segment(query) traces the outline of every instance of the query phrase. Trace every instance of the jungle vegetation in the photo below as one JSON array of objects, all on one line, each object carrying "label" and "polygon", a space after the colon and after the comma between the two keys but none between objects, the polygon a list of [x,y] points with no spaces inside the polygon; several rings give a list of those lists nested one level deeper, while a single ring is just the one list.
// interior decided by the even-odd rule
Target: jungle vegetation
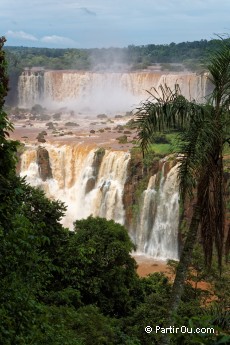
[{"label": "jungle vegetation", "polygon": [[[124,227],[111,221],[94,217],[75,222],[73,231],[63,227],[59,221],[65,212],[65,205],[59,201],[52,201],[46,198],[43,192],[30,186],[16,174],[16,153],[19,143],[10,139],[9,134],[14,128],[3,108],[8,89],[7,64],[3,47],[6,40],[3,36],[0,40],[0,321],[0,344],[9,345],[111,345],[134,345],[161,344],[161,334],[155,332],[155,325],[163,326],[167,317],[172,285],[169,278],[159,273],[141,279],[137,274],[135,261],[129,253],[135,248]],[[201,247],[198,243],[190,258],[190,274],[185,283],[179,306],[176,311],[175,325],[194,327],[214,327],[216,332],[205,334],[200,333],[188,334],[179,332],[171,335],[171,344],[217,344],[229,344],[230,319],[229,312],[230,294],[229,290],[230,282],[228,266],[223,263],[221,277],[215,265],[207,272]],[[199,289],[197,283],[204,280],[210,284],[210,288]],[[148,325],[152,326],[154,332],[146,333],[144,329]]]}]

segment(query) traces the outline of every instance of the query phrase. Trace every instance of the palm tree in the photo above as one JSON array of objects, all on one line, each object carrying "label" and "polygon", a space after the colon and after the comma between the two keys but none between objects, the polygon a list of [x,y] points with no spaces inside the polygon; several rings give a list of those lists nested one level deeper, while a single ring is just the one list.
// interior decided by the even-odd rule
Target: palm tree
[{"label": "palm tree", "polygon": [[[166,322],[166,326],[174,326],[174,317],[180,302],[194,246],[199,228],[204,250],[206,265],[211,266],[214,246],[217,252],[219,267],[221,271],[224,241],[224,223],[225,215],[224,208],[223,153],[225,145],[230,143],[230,138],[227,131],[230,127],[230,46],[228,41],[220,39],[220,48],[217,52],[213,53],[208,64],[209,78],[213,86],[213,90],[204,104],[199,104],[194,101],[188,101],[181,94],[177,84],[173,91],[165,85],[158,90],[154,89],[154,95],[150,92],[150,98],[141,104],[138,109],[136,121],[140,143],[143,153],[147,151],[154,138],[155,133],[170,130],[179,130],[178,138],[179,142],[178,157],[179,162],[178,175],[180,183],[180,190],[181,202],[184,203],[187,196],[191,198],[193,205],[193,214],[181,253],[172,290],[168,316]],[[167,333],[161,343],[165,345],[171,343]]]}]

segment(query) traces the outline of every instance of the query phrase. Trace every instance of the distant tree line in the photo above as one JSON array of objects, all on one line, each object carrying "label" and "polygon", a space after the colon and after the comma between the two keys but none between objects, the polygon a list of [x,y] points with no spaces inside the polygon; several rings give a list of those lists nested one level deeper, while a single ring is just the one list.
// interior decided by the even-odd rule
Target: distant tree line
[{"label": "distant tree line", "polygon": [[42,66],[46,69],[74,69],[79,70],[106,69],[112,66],[114,68],[125,65],[131,69],[143,69],[148,67],[155,63],[182,63],[191,68],[196,68],[197,62],[205,60],[208,55],[219,47],[220,42],[217,38],[209,41],[203,40],[191,42],[187,42],[164,44],[159,45],[151,44],[139,46],[131,45],[124,48],[115,48],[71,49],[40,48],[30,47],[14,47],[9,46],[5,48],[10,74],[20,71],[26,67]]}]

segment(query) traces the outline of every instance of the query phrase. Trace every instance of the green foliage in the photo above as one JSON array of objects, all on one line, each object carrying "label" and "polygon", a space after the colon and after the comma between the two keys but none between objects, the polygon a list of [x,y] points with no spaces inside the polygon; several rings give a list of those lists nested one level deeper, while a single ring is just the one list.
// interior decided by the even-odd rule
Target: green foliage
[{"label": "green foliage", "polygon": [[3,108],[8,89],[8,78],[6,74],[7,70],[7,66],[5,58],[5,53],[3,50],[3,46],[6,41],[4,37],[0,37],[0,172],[1,178],[3,178],[11,173],[15,167],[16,161],[16,150],[18,143],[15,141],[6,140],[9,136],[9,132],[13,130],[13,126],[7,117],[7,115],[4,111]]},{"label": "green foliage", "polygon": [[7,53],[7,59],[10,65],[10,72],[21,70],[26,67],[44,67],[48,69],[88,69],[90,64],[89,63],[89,58],[88,54],[86,50],[74,49],[61,49],[39,48],[15,47],[6,47],[5,49]]},{"label": "green foliage", "polygon": [[42,327],[37,326],[34,330],[34,336],[33,345],[39,345],[47,344],[54,345],[64,344],[69,345],[102,345],[100,344],[109,345],[140,345],[139,341],[131,335],[129,336],[122,331],[122,325],[118,320],[104,316],[97,307],[91,305],[82,307],[77,310],[73,308],[64,306],[61,307],[51,306],[52,307],[42,306],[40,317],[40,323]]},{"label": "green foliage", "polygon": [[229,263],[229,262],[223,265],[221,275],[219,273],[217,264],[215,260],[212,266],[212,271],[211,269],[208,273],[208,278],[212,285],[214,294],[217,298],[218,302],[227,308],[229,308],[228,307],[230,303],[230,287],[229,289],[230,284]]},{"label": "green foliage", "polygon": [[[229,344],[230,336],[226,334],[222,331],[220,329],[215,323],[211,315],[205,314],[207,315],[202,315],[190,317],[186,322],[185,320],[184,324],[188,329],[190,333],[182,333],[178,332],[177,334],[173,334],[172,339],[173,344],[198,345],[216,345],[221,344],[225,345]],[[196,332],[197,328],[198,332]]]},{"label": "green foliage", "polygon": [[[193,288],[190,284],[186,284],[178,312],[176,317],[175,328],[183,326],[190,328],[208,328],[213,327],[216,332],[207,334],[183,333],[179,332],[170,334],[171,341],[170,344],[198,345],[201,344],[218,344],[218,341],[222,340],[224,344],[228,344],[229,338],[228,334],[229,330],[229,312],[218,304],[217,308],[208,306],[204,306],[203,299],[204,291]],[[146,295],[144,303],[139,305],[131,316],[125,319],[124,329],[127,334],[131,334],[137,337],[143,345],[151,343],[161,345],[162,343],[160,332],[156,333],[154,330],[156,325],[163,327],[167,313],[171,289],[168,279],[162,273],[155,273],[143,279],[144,290]],[[143,331],[148,324],[153,328],[153,332],[149,334]]]},{"label": "green foliage", "polygon": [[8,344],[14,343],[19,344],[29,343],[33,337],[33,331],[39,317],[40,309],[38,298],[47,294],[47,289],[51,289],[52,281],[57,278],[58,260],[58,255],[60,248],[60,244],[65,234],[64,230],[58,221],[63,210],[57,201],[53,203],[44,197],[43,193],[25,185],[24,183],[15,177],[15,181],[14,188],[8,196],[12,203],[5,199],[4,202],[6,218],[1,220],[0,263],[0,315],[4,315],[4,323],[1,324],[1,343]]},{"label": "green foliage", "polygon": [[168,151],[164,144],[160,145],[152,145],[149,151],[144,155],[143,159],[143,163],[144,167],[149,168],[151,168],[155,162],[157,162],[162,158],[164,157],[165,153],[168,153]]},{"label": "green foliage", "polygon": [[[76,285],[81,293],[83,304],[97,304],[104,313],[119,316],[125,315],[131,311],[135,306],[138,301],[137,297],[138,293],[141,293],[136,272],[136,264],[134,259],[130,256],[130,252],[135,248],[131,241],[125,228],[111,220],[111,222],[101,218],[95,218],[89,217],[88,219],[75,222],[75,234],[71,237],[69,257],[73,259],[73,250],[77,258],[70,273],[71,276],[74,269],[77,273],[75,273]],[[69,262],[69,266],[73,265]]]},{"label": "green foliage", "polygon": [[[12,130],[13,128],[2,108],[7,89],[6,65],[4,59],[4,53],[0,49],[0,87],[1,91],[0,96],[0,197],[1,201],[0,210],[0,313],[1,320],[0,331],[0,343],[5,344],[28,344],[32,342],[34,328],[37,322],[40,311],[40,307],[37,298],[45,289],[50,277],[51,272],[54,271],[51,255],[56,251],[44,252],[45,248],[49,247],[50,241],[49,237],[50,233],[46,233],[45,229],[49,230],[58,223],[58,216],[62,214],[62,210],[58,211],[59,203],[54,203],[54,208],[50,209],[48,205],[53,205],[44,196],[41,192],[38,192],[25,184],[15,173],[16,154],[17,142],[8,140],[8,131]],[[4,42],[1,38],[1,49]]]},{"label": "green foliage", "polygon": [[68,122],[64,124],[66,125],[65,126],[75,127],[80,125],[75,122]]},{"label": "green foliage", "polygon": [[127,139],[128,139],[126,135],[123,135],[115,139],[118,140],[119,144],[126,144],[127,143]]},{"label": "green foliage", "polygon": [[56,113],[53,115],[53,119],[56,121],[59,121],[61,118],[61,113]]},{"label": "green foliage", "polygon": [[156,135],[154,139],[154,142],[157,144],[169,144],[169,140],[167,138],[164,134],[158,134],[160,135]]},{"label": "green foliage", "polygon": [[114,335],[115,337],[113,326],[109,324],[112,323],[106,317],[101,314],[97,308],[92,306],[80,308],[76,311],[75,309],[67,307],[57,307],[53,306],[48,308],[44,308],[45,313],[41,317],[46,320],[44,329],[38,333],[37,339],[35,340],[35,344],[44,344],[48,343],[52,345],[56,345],[63,344],[72,345],[109,344],[113,344]]},{"label": "green foliage", "polygon": [[163,322],[166,314],[170,290],[170,286],[167,278],[163,274],[159,273],[149,275],[147,278],[142,278],[142,282],[145,294],[145,301],[137,307],[133,313],[130,317],[126,319],[125,326],[125,330],[128,334],[132,334],[136,336],[140,341],[142,345],[153,343],[154,344],[159,344],[159,333],[158,335],[153,332],[151,334],[147,334],[144,330],[147,325],[151,325],[151,327],[155,327],[155,325],[161,325]]},{"label": "green foliage", "polygon": [[105,153],[105,149],[101,147],[99,147],[95,152],[95,154],[98,158],[98,156],[102,157],[101,156],[103,157]]},{"label": "green foliage", "polygon": [[31,109],[32,114],[42,114],[44,110],[44,108],[39,104],[35,104]]}]

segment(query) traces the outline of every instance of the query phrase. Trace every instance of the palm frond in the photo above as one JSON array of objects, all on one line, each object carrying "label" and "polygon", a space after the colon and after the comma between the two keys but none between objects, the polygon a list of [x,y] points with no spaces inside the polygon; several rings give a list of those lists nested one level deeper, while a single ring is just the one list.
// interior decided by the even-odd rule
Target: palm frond
[{"label": "palm frond", "polygon": [[189,102],[182,96],[178,85],[175,85],[175,89],[171,89],[166,85],[161,85],[158,90],[154,88],[151,93],[149,92],[150,97],[137,108],[137,112],[135,116],[135,124],[138,129],[138,138],[143,152],[147,151],[149,145],[153,140],[155,132],[162,132],[168,130],[181,130],[189,126],[191,119],[191,113],[194,112],[197,106],[196,103]]},{"label": "palm frond", "polygon": [[221,48],[216,52],[212,54],[208,68],[210,75],[209,79],[214,86],[214,90],[212,96],[213,100],[218,108],[221,104],[222,108],[224,105],[229,106],[230,100],[230,46],[228,42],[222,40]]},{"label": "palm frond", "polygon": [[178,172],[180,184],[180,190],[183,201],[188,193],[191,198],[193,195],[194,189],[197,185],[197,183],[201,177],[203,169],[208,166],[213,152],[213,145],[219,140],[219,134],[216,128],[215,124],[212,120],[212,116],[210,113],[210,108],[205,106],[200,105],[193,106],[190,110],[190,123],[186,130],[179,135],[179,146],[178,150],[179,156],[179,167]]},{"label": "palm frond", "polygon": [[221,267],[224,235],[224,228],[223,171],[221,149],[220,144],[222,140],[222,128],[213,120],[215,109],[210,107],[203,106],[198,110],[203,112],[203,117],[194,112],[193,118],[188,129],[180,135],[181,140],[179,149],[183,154],[180,158],[180,163],[178,172],[180,181],[180,190],[183,201],[188,194],[191,198],[195,189],[197,192],[197,201],[200,207],[201,212],[200,217],[200,223],[203,246],[207,265],[211,265],[214,242],[216,247],[218,256],[219,267]]}]

